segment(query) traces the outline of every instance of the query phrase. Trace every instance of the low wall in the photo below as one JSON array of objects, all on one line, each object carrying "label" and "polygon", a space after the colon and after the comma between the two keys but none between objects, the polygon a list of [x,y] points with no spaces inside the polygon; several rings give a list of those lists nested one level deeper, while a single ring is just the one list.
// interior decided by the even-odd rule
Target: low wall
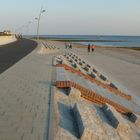
[{"label": "low wall", "polygon": [[8,44],[17,40],[14,35],[12,36],[0,36],[0,45],[3,45]]}]

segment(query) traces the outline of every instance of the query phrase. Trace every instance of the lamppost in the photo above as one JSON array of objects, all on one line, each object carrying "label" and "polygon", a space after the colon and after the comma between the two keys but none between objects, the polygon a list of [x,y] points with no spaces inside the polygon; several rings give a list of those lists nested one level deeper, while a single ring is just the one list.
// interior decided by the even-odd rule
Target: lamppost
[{"label": "lamppost", "polygon": [[38,17],[37,19],[37,17],[34,19],[38,21],[37,30],[37,40],[39,40],[39,30],[40,24],[41,14],[47,11],[42,9],[44,8],[42,6]]}]

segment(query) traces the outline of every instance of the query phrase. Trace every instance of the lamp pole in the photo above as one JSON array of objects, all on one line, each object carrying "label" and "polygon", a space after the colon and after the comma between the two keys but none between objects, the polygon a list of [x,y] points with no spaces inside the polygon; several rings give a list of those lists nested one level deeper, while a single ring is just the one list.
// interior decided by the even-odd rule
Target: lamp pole
[{"label": "lamp pole", "polygon": [[39,32],[40,24],[41,14],[47,11],[42,9],[44,8],[42,6],[38,17],[39,18],[34,18],[38,21],[37,30],[37,40],[39,40]]}]

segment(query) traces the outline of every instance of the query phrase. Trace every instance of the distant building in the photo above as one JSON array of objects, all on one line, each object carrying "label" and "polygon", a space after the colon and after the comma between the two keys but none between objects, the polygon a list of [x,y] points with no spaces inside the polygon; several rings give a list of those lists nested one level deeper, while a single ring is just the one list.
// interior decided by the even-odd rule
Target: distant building
[{"label": "distant building", "polygon": [[0,32],[0,36],[11,36],[12,35],[11,31],[7,30],[2,31],[4,32]]}]

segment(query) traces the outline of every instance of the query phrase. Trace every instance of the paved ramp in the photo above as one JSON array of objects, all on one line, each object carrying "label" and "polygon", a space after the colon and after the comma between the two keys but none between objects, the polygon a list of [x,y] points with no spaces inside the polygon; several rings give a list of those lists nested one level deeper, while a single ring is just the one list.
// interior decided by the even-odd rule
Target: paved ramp
[{"label": "paved ramp", "polygon": [[47,134],[48,130],[47,131],[48,120],[49,98],[50,89],[51,81],[51,72],[52,68],[51,64],[52,56],[48,54],[49,55],[39,55],[35,49],[34,51],[17,63],[4,72],[0,75],[0,140],[44,140],[47,138]]}]

